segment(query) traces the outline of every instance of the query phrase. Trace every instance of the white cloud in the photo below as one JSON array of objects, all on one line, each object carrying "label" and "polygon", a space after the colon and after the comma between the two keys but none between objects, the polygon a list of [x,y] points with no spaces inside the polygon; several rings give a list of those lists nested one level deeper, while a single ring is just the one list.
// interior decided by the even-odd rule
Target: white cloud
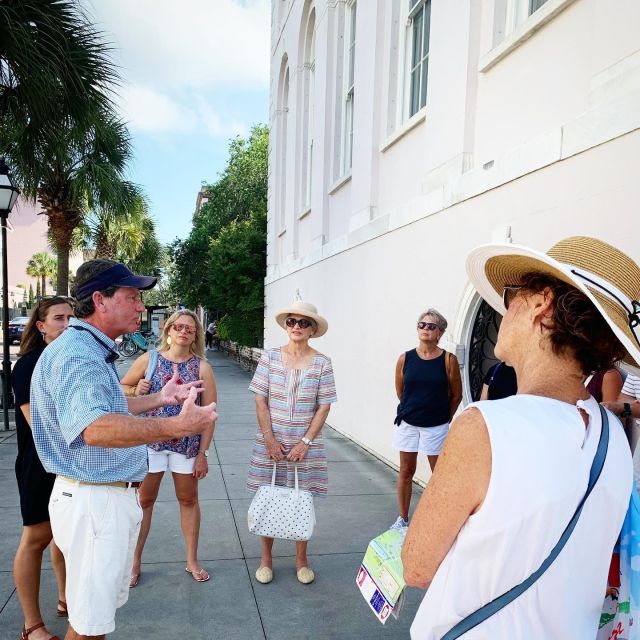
[{"label": "white cloud", "polygon": [[269,78],[270,14],[269,0],[149,0],[83,0],[84,5],[99,27],[106,32],[116,47],[115,58],[122,67],[123,75],[134,83],[158,87],[204,89],[223,86],[236,88],[267,87]]}]

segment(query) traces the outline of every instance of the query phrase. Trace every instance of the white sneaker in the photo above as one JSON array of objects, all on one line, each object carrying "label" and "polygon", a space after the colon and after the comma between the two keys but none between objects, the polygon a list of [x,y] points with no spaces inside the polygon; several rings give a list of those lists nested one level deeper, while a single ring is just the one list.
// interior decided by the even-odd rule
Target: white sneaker
[{"label": "white sneaker", "polygon": [[399,530],[406,529],[408,526],[409,522],[400,516],[399,516],[392,526],[389,528],[392,530]]}]

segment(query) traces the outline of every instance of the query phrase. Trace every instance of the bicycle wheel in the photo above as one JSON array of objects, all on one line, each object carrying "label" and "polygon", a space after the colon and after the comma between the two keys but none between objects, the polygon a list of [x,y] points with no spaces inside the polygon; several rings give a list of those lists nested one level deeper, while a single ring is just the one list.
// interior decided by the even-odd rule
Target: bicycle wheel
[{"label": "bicycle wheel", "polygon": [[118,350],[122,355],[126,357],[130,357],[134,355],[139,351],[139,346],[129,339],[123,339],[118,348]]}]

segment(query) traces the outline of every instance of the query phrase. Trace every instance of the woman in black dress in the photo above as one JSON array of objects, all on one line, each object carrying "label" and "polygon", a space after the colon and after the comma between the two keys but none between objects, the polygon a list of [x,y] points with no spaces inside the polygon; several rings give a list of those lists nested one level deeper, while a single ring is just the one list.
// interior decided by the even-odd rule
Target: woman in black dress
[{"label": "woman in black dress", "polygon": [[15,467],[19,490],[21,511],[24,529],[14,561],[14,577],[25,620],[21,640],[50,640],[57,637],[48,632],[42,620],[39,603],[40,574],[44,550],[51,544],[51,561],[57,579],[59,598],[57,615],[63,617],[67,615],[65,592],[65,567],[63,555],[53,542],[48,510],[48,503],[56,475],[46,473],[38,457],[31,432],[30,417],[30,383],[35,366],[44,348],[66,329],[74,312],[68,298],[54,297],[41,301],[33,310],[22,337],[18,360],[12,370],[12,381],[15,397],[15,416],[18,445],[18,454]]}]

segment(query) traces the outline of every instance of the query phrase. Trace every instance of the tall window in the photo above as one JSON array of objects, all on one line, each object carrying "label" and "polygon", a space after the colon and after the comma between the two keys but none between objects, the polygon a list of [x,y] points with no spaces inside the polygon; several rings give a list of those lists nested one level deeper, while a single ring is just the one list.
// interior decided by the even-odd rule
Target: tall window
[{"label": "tall window", "polygon": [[408,104],[409,108],[408,116],[411,117],[426,105],[427,93],[430,22],[430,0],[407,0],[409,5],[407,46],[409,66],[408,70],[409,76]]},{"label": "tall window", "polygon": [[356,0],[351,0],[347,5],[346,18],[344,24],[344,40],[345,44],[344,71],[345,86],[344,91],[343,136],[343,141],[341,170],[343,174],[352,167],[353,145],[354,87],[355,40],[356,30]]},{"label": "tall window", "polygon": [[304,90],[302,152],[302,178],[301,209],[308,209],[311,202],[312,166],[313,153],[314,99],[315,77],[315,9],[311,9],[305,31],[304,58]]}]

